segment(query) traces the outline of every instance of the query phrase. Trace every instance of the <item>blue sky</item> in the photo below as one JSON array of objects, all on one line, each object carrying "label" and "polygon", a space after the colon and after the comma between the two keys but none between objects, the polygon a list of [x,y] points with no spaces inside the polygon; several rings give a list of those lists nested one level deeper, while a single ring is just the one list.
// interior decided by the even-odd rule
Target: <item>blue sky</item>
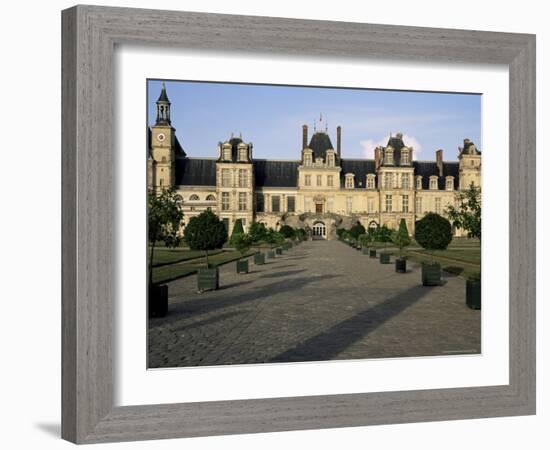
[{"label": "blue sky", "polygon": [[[232,133],[242,136],[246,142],[253,142],[253,157],[275,159],[300,159],[302,124],[310,126],[309,137],[313,131],[314,120],[318,121],[321,113],[326,122],[333,145],[336,146],[336,125],[342,125],[342,158],[372,158],[374,148],[378,145],[385,145],[390,133],[403,132],[405,144],[415,148],[415,160],[432,160],[438,148],[444,149],[444,160],[456,160],[457,148],[467,136],[481,149],[481,94],[434,93],[403,91],[306,87],[166,81],[167,94],[171,102],[172,125],[177,129],[176,134],[189,157],[217,157],[217,142],[229,139]],[[163,81],[148,80],[148,124],[153,126],[156,116],[156,103]]]}]

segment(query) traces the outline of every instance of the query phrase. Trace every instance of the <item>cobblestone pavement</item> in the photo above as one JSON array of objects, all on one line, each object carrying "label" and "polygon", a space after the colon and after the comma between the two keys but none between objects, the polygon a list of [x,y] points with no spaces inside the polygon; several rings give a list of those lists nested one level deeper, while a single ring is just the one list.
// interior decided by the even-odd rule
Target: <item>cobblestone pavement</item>
[{"label": "cobblestone pavement", "polygon": [[195,275],[169,283],[169,314],[164,318],[149,320],[149,367],[204,366],[226,364],[245,364],[265,362],[285,362],[456,354],[481,352],[481,311],[470,310],[465,304],[465,279],[444,273],[442,287],[422,287],[419,265],[409,261],[407,274],[395,274],[394,264],[383,265],[338,241],[303,242],[262,266],[250,265],[251,273],[237,275],[234,262],[220,268],[220,290],[198,294]]}]

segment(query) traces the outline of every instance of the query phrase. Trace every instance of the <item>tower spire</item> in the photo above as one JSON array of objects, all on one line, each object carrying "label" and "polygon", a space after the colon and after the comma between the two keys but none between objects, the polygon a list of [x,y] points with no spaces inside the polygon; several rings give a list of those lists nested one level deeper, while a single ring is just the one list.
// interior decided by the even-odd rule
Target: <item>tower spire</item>
[{"label": "tower spire", "polygon": [[157,112],[156,125],[170,125],[171,123],[170,112],[170,108],[171,104],[167,96],[165,83],[163,81],[161,92],[158,99],[156,103],[157,107]]}]

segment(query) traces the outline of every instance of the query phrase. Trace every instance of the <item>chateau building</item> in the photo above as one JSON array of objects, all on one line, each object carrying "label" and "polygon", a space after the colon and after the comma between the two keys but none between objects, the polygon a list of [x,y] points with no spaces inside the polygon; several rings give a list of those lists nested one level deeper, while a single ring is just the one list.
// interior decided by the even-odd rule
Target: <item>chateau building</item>
[{"label": "chateau building", "polygon": [[217,153],[213,158],[194,158],[186,154],[176,136],[170,117],[170,103],[164,85],[157,101],[157,115],[155,125],[148,128],[148,143],[149,155],[147,167],[148,187],[157,189],[174,185],[184,199],[184,213],[185,221],[210,207],[226,225],[230,234],[236,220],[241,218],[245,231],[254,220],[276,229],[285,224],[310,230],[313,237],[320,239],[335,239],[337,227],[349,228],[358,221],[366,227],[376,227],[384,224],[393,229],[398,226],[401,218],[405,219],[410,233],[414,232],[415,222],[431,211],[444,215],[445,207],[455,202],[455,193],[471,184],[481,185],[481,153],[471,141],[464,139],[464,146],[459,148],[458,161],[443,161],[443,150],[436,150],[434,161],[414,161],[414,149],[406,145],[400,132],[390,137],[386,146],[375,148],[374,159],[348,159],[343,156],[341,145],[342,127],[336,127],[336,146],[334,147],[322,118],[316,125],[310,139],[307,125],[303,125],[300,157],[297,161],[253,159],[253,145],[236,136],[218,144]]}]

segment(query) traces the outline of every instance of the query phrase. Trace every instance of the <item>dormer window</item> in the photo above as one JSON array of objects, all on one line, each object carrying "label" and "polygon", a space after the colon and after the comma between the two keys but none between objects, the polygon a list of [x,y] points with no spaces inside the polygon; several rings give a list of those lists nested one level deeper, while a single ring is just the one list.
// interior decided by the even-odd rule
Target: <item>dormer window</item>
[{"label": "dormer window", "polygon": [[352,174],[346,174],[345,179],[345,187],[348,189],[353,189],[354,187],[354,175]]},{"label": "dormer window", "polygon": [[410,163],[410,157],[409,150],[405,148],[404,147],[401,151],[401,165],[409,165]]},{"label": "dormer window", "polygon": [[454,191],[454,177],[450,176],[446,177],[446,190],[452,191],[453,189]]},{"label": "dormer window", "polygon": [[389,165],[393,165],[394,163],[393,152],[393,148],[391,147],[387,147],[385,153],[385,159],[384,163]]},{"label": "dormer window", "polygon": [[366,180],[366,188],[369,189],[374,189],[375,187],[375,178],[374,174],[368,174]]},{"label": "dormer window", "polygon": [[335,157],[333,153],[331,152],[327,152],[327,166],[330,167],[334,167],[335,163]]},{"label": "dormer window", "polygon": [[231,145],[229,144],[224,144],[224,145],[222,148],[222,160],[227,161],[231,161]]},{"label": "dormer window", "polygon": [[311,166],[312,164],[312,154],[311,150],[308,150],[304,151],[304,165],[307,166]]},{"label": "dormer window", "polygon": [[241,144],[238,148],[238,160],[241,161],[247,161],[248,159],[248,150],[246,146],[246,145]]},{"label": "dormer window", "polygon": [[422,188],[422,176],[417,176],[416,181],[416,188],[417,190],[421,190]]},{"label": "dormer window", "polygon": [[437,190],[438,188],[438,177],[436,176],[430,176],[429,186],[430,190]]}]

